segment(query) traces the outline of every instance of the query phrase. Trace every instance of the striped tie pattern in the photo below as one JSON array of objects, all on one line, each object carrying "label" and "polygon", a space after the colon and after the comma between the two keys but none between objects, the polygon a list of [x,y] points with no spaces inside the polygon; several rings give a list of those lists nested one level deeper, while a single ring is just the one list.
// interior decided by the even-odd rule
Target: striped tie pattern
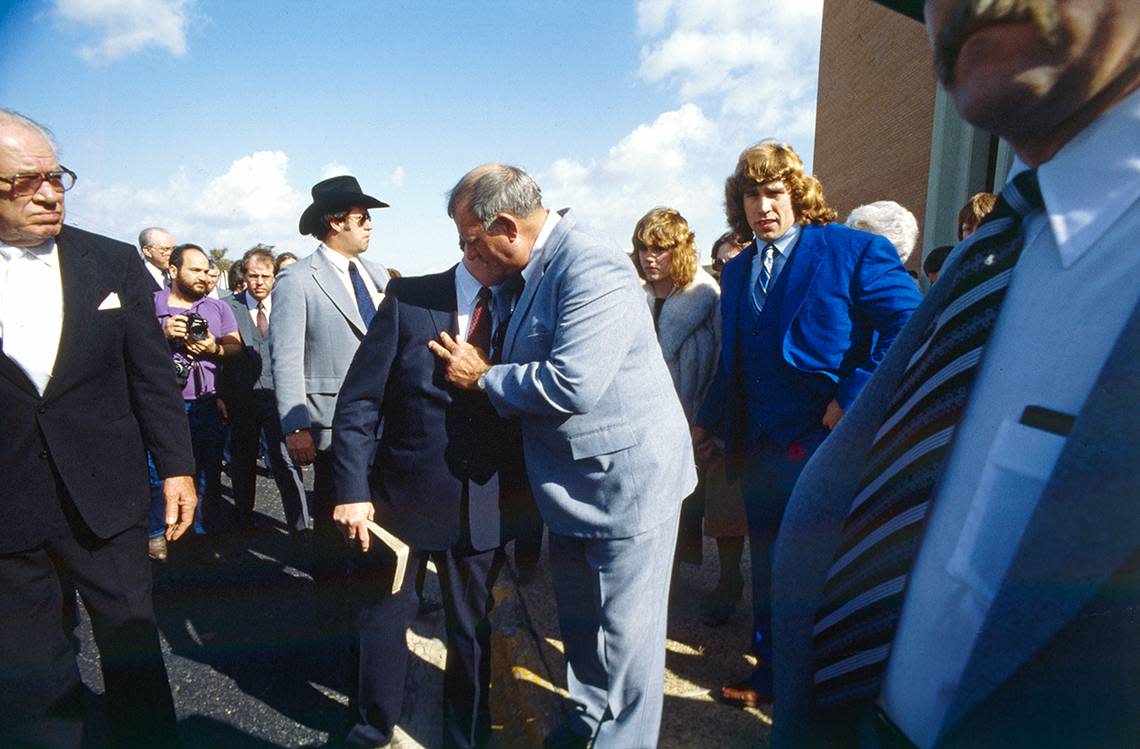
[{"label": "striped tie pattern", "polygon": [[916,557],[935,490],[946,466],[954,431],[961,418],[987,342],[994,327],[1014,268],[1022,248],[1022,218],[1043,205],[1035,171],[1021,172],[1002,193],[995,209],[968,240],[956,269],[949,303],[936,319],[910,361],[871,448],[867,466],[845,520],[837,553],[828,573],[813,632],[814,679],[817,704],[824,709],[837,709],[875,699],[880,692],[890,648],[900,617],[907,579]]}]

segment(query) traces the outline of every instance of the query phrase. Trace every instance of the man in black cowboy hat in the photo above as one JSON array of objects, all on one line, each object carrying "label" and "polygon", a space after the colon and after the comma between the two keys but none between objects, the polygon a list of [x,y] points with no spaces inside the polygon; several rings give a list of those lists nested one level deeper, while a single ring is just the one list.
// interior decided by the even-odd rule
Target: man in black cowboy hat
[{"label": "man in black cowboy hat", "polygon": [[995,209],[946,259],[940,276],[854,404],[802,474],[785,512],[775,553],[773,591],[775,702],[772,747],[1140,746],[1140,650],[1137,646],[1137,612],[1140,608],[1140,525],[1136,508],[1140,439],[1140,252],[1140,6],[1135,0],[929,0],[883,3],[925,20],[939,80],[965,120],[1006,140],[1017,155]]},{"label": "man in black cowboy hat", "polygon": [[362,259],[369,245],[372,225],[369,209],[388,207],[386,203],[363,193],[355,177],[344,175],[323,180],[312,187],[313,203],[300,215],[299,232],[321,240],[314,253],[289,266],[278,279],[272,293],[273,323],[270,329],[270,352],[281,426],[290,456],[302,465],[313,464],[315,473],[312,512],[315,527],[314,576],[325,582],[337,575],[337,560],[346,549],[331,519],[336,499],[332,481],[332,422],[338,392],[354,355],[383,296],[389,277],[385,267]]}]

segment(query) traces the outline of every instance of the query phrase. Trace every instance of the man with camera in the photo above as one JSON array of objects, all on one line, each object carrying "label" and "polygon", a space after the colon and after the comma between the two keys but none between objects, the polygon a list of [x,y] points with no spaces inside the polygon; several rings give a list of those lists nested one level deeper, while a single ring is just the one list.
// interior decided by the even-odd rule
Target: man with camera
[{"label": "man with camera", "polygon": [[220,474],[226,434],[224,405],[217,399],[217,381],[222,359],[239,354],[243,346],[234,314],[228,305],[208,296],[209,259],[204,250],[194,244],[181,244],[170,255],[171,286],[154,293],[155,313],[171,348],[172,361],[179,381],[189,425],[196,467],[197,485],[201,501],[194,525],[195,535],[220,531]]}]

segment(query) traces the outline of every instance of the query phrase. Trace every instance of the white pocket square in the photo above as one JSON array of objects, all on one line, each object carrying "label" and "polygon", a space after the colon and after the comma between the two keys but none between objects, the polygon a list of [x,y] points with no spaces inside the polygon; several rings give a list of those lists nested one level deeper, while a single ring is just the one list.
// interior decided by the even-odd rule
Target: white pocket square
[{"label": "white pocket square", "polygon": [[102,310],[121,309],[121,303],[119,297],[116,292],[111,292],[101,303],[97,309]]}]

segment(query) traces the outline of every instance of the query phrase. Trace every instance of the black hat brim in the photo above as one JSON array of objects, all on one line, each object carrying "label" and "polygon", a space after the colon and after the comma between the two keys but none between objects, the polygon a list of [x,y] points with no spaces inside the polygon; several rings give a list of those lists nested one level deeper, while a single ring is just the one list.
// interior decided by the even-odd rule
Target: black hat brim
[{"label": "black hat brim", "polygon": [[386,208],[390,205],[373,197],[362,193],[340,195],[333,198],[313,203],[304,210],[299,221],[299,230],[302,235],[311,235],[316,229],[319,218],[326,213],[356,206],[364,208]]}]

